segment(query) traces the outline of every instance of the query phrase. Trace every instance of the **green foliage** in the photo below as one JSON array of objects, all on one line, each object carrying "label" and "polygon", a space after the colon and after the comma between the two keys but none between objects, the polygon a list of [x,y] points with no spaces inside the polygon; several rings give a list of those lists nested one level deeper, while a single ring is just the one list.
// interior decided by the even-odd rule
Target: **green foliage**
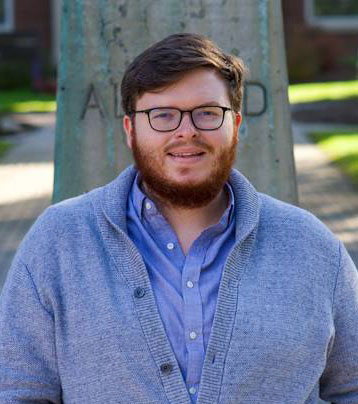
[{"label": "green foliage", "polygon": [[311,133],[312,139],[318,144],[320,148],[327,153],[330,158],[343,172],[349,176],[354,184],[358,186],[358,130],[354,131],[345,131],[323,132],[315,132]]},{"label": "green foliage", "polygon": [[28,89],[20,89],[22,90],[2,91],[0,93],[0,114],[11,113],[41,112],[51,112],[56,110],[56,100],[54,95],[48,94],[43,94],[34,92]]},{"label": "green foliage", "polygon": [[30,73],[30,68],[28,63],[18,61],[16,62],[13,61],[11,62],[2,61],[0,65],[0,89],[5,90],[15,89],[21,87],[29,87],[31,82]]},{"label": "green foliage", "polygon": [[11,146],[12,145],[8,142],[1,140],[0,141],[0,157],[2,157],[5,153]]},{"label": "green foliage", "polygon": [[336,0],[332,1],[326,0],[314,0],[314,11],[317,16],[345,16],[358,15],[358,4],[357,0]]},{"label": "green foliage", "polygon": [[289,99],[291,103],[300,103],[322,101],[330,101],[345,100],[354,98],[358,98],[358,80],[353,81],[335,82],[309,83],[289,85]]}]

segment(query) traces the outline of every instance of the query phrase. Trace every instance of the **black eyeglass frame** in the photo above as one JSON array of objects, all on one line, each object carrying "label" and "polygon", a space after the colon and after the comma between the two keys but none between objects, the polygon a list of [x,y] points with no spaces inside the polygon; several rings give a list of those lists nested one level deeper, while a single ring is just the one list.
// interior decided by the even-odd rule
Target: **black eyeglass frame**
[{"label": "black eyeglass frame", "polygon": [[[226,111],[233,111],[233,108],[224,107],[216,105],[204,105],[206,106],[197,107],[190,110],[182,110],[178,108],[172,107],[159,107],[142,110],[135,110],[130,113],[133,114],[140,113],[144,113],[147,115],[149,124],[152,129],[158,132],[170,132],[174,131],[179,128],[183,117],[183,114],[187,112],[190,114],[191,121],[194,127],[199,130],[206,131],[213,131],[219,129],[223,124],[225,117]],[[204,108],[206,107],[213,107],[222,109],[223,113],[221,122],[219,126],[215,128],[209,129],[201,128],[196,125],[194,121],[192,113],[198,109]],[[181,113],[180,118],[178,125],[174,128],[169,130],[159,130],[154,128],[151,123],[150,118],[150,112],[154,110],[168,110],[166,109],[176,110]]]}]

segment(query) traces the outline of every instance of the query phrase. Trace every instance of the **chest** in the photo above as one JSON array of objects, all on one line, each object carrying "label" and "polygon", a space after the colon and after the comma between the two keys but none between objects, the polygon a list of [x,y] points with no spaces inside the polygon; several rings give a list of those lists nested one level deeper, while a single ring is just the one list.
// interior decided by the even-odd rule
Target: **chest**
[{"label": "chest", "polygon": [[[91,390],[94,400],[98,399],[98,391],[104,394],[102,384],[109,384],[108,397],[100,398],[110,403],[111,397],[122,397],[124,402],[138,402],[138,397],[142,397],[142,403],[167,402],[166,383],[184,385],[160,317],[150,280],[140,276],[147,277],[144,265],[139,266],[128,254],[115,264],[110,256],[96,260],[94,256],[90,266],[73,268],[73,277],[61,286],[66,292],[57,296],[61,312],[57,313],[56,332],[60,372],[64,383],[64,395],[67,387],[75,385],[76,399]],[[273,266],[262,255],[259,261],[249,260],[244,267],[239,283],[220,286],[230,288],[234,297],[232,305],[219,298],[221,317],[217,315],[210,333],[215,337],[209,343],[208,350],[211,355],[210,365],[222,369],[222,386],[218,402],[227,403],[249,402],[257,393],[257,384],[259,379],[261,394],[272,394],[272,385],[279,386],[282,393],[292,398],[292,380],[299,376],[300,383],[296,387],[302,396],[315,387],[324,368],[328,348],[334,331],[331,315],[331,303],[323,282],[318,278],[309,278],[296,269],[288,268],[289,260],[280,262]],[[173,381],[160,371],[161,365],[167,363],[173,364]],[[140,275],[128,282],[125,274],[129,269]],[[233,312],[232,321],[221,321],[225,316],[229,318]],[[127,389],[128,383],[136,388]],[[210,366],[207,360],[203,368]]]},{"label": "chest", "polygon": [[240,397],[243,402],[273,402],[278,403],[289,402],[318,402],[319,380],[325,368],[329,349],[334,337],[331,296],[320,274],[314,275],[314,270],[310,267],[311,278],[304,274],[308,268],[288,268],[289,259],[272,266],[262,258],[261,262],[252,262],[243,274],[238,286],[236,313],[224,368],[221,403],[237,403],[235,397]]}]

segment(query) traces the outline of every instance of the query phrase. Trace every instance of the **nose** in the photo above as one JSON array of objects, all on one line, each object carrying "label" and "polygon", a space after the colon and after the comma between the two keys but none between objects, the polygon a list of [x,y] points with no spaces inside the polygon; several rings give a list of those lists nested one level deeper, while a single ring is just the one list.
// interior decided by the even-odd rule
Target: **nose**
[{"label": "nose", "polygon": [[180,138],[187,137],[194,137],[198,135],[198,130],[194,125],[191,118],[190,112],[183,112],[182,119],[178,128],[177,128],[175,132],[175,136]]}]

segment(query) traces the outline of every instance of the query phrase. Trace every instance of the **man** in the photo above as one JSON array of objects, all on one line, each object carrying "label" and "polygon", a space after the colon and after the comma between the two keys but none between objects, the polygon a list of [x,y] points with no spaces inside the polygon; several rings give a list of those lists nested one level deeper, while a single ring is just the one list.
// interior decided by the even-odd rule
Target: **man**
[{"label": "man", "polygon": [[128,144],[134,155],[136,168],[130,167],[111,183],[87,194],[50,207],[38,220],[22,244],[15,258],[2,294],[0,314],[0,403],[211,403],[317,403],[319,397],[335,403],[358,403],[358,282],[357,271],[343,246],[320,222],[307,212],[259,193],[239,172],[232,170],[241,118],[242,83],[244,68],[240,60],[224,53],[205,37],[189,34],[179,34],[168,37],[140,54],[128,68],[122,82],[124,125]]}]

